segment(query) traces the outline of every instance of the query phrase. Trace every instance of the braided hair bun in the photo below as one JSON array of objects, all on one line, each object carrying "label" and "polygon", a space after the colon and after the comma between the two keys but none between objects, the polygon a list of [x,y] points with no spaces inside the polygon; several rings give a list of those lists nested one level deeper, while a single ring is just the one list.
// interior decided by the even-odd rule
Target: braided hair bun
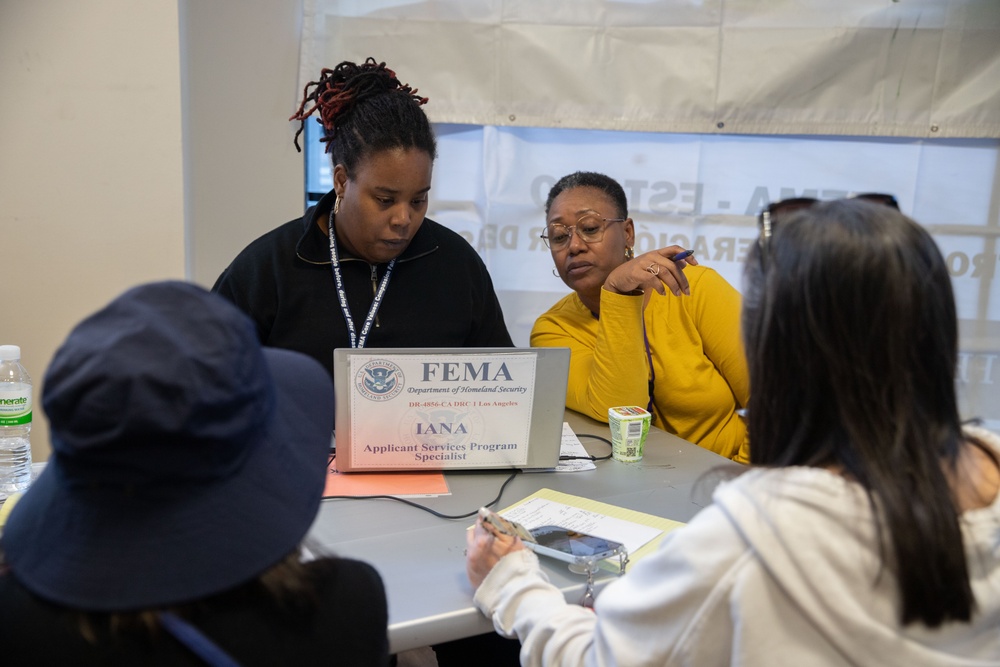
[{"label": "braided hair bun", "polygon": [[361,65],[346,60],[332,69],[324,68],[319,80],[306,84],[298,111],[288,119],[301,121],[293,143],[300,152],[299,137],[305,129],[305,121],[316,112],[324,129],[325,152],[332,153],[333,164],[343,164],[350,173],[359,160],[367,153],[396,148],[418,148],[426,151],[433,160],[436,156],[436,142],[428,120],[421,107],[429,98],[417,96],[417,89],[400,82],[393,70],[369,57]]}]

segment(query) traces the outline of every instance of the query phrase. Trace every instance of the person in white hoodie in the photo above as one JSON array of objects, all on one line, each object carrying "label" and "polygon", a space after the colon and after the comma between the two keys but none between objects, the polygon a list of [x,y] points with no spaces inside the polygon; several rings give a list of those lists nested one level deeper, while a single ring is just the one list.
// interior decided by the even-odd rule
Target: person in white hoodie
[{"label": "person in white hoodie", "polygon": [[751,379],[749,418],[751,470],[718,486],[712,504],[664,539],[660,548],[600,592],[593,611],[566,602],[521,542],[480,523],[470,532],[467,571],[476,592],[473,600],[501,634],[520,638],[522,665],[841,666],[1000,666],[1000,437],[983,429],[961,424],[956,399],[957,320],[951,282],[941,254],[927,231],[892,208],[854,199],[812,204],[785,217],[776,206],[762,220],[761,235],[746,264],[743,327]]}]

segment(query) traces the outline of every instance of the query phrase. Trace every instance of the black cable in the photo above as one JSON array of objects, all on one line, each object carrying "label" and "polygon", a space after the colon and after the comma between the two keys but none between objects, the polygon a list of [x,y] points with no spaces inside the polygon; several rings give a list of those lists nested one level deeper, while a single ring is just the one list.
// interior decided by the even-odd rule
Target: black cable
[{"label": "black cable", "polygon": [[[600,457],[588,456],[560,456],[559,460],[563,461],[568,460],[581,460],[600,461],[612,459],[612,455],[610,452],[608,455]],[[586,437],[596,439],[606,443],[609,447],[613,446],[610,440],[598,435],[590,434],[577,434],[578,438]]]},{"label": "black cable", "polygon": [[[390,495],[369,495],[365,496],[327,496],[323,499],[384,499],[397,501],[405,504],[425,511],[440,518],[452,520],[464,519],[477,515],[479,507],[469,513],[458,515],[446,515],[430,508],[404,498]],[[499,502],[506,487],[517,475],[521,473],[521,469],[515,469],[502,484],[496,497],[491,501],[483,505],[488,508],[495,505]]]},{"label": "black cable", "polygon": [[[401,497],[389,495],[367,495],[365,496],[326,496],[322,499],[379,499],[394,500],[427,512],[440,518],[452,520],[465,519],[476,515],[479,508],[467,513],[459,515],[447,515],[420,504]],[[522,470],[516,468],[503,483],[496,497],[484,505],[487,509],[498,504],[506,487]],[[583,460],[598,461],[609,460],[613,455],[609,453],[608,455],[599,457],[589,456],[560,456],[558,460]],[[577,434],[578,438],[588,437],[601,441],[612,447],[611,441],[604,437],[592,434]],[[335,457],[334,453],[329,460],[331,466]]]}]

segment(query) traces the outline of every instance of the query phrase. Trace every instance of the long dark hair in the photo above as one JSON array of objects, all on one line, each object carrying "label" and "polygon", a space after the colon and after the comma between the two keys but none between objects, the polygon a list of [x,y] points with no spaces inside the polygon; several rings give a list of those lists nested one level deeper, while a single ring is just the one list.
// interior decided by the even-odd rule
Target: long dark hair
[{"label": "long dark hair", "polygon": [[351,176],[360,160],[370,154],[396,148],[416,148],[426,152],[433,161],[436,157],[436,142],[432,128],[421,107],[428,99],[418,95],[417,89],[399,81],[394,71],[371,58],[360,64],[349,61],[342,62],[332,69],[322,69],[320,80],[308,83],[303,92],[303,99],[297,111],[289,120],[300,120],[300,128],[295,136],[296,149],[307,118],[315,112],[324,128],[323,141],[334,165],[342,164]]},{"label": "long dark hair", "polygon": [[763,260],[759,247],[751,250],[745,276],[743,327],[750,374],[749,427],[752,464],[771,466],[836,466],[866,489],[876,518],[883,565],[897,574],[901,595],[903,624],[921,621],[931,628],[950,620],[968,621],[975,606],[968,575],[957,509],[943,466],[953,470],[963,441],[954,382],[957,353],[957,324],[953,291],[944,260],[927,230],[892,208],[855,200],[822,203],[791,215],[776,225]]}]

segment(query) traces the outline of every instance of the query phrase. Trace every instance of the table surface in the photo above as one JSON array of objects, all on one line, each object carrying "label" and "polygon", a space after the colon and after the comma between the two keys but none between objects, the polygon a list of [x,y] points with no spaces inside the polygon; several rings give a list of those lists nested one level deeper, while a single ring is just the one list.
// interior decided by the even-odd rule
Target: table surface
[{"label": "table surface", "polygon": [[[493,631],[492,624],[472,605],[472,586],[466,579],[464,557],[466,529],[474,523],[475,516],[454,520],[442,519],[420,509],[389,499],[330,499],[323,502],[307,541],[321,552],[368,561],[378,570],[385,584],[388,599],[390,651],[396,652]],[[690,520],[710,500],[711,490],[737,464],[656,428],[650,429],[641,463],[598,461],[596,470],[570,473],[528,472],[518,475],[508,484],[494,509],[500,510],[544,487],[683,522]],[[449,516],[472,513],[495,498],[510,471],[466,471],[446,473],[450,495],[412,500]],[[586,435],[610,436],[608,425],[568,410],[565,419],[592,455],[610,454],[610,446]],[[577,602],[583,594],[585,577],[570,572],[564,563],[543,557],[541,561],[553,584],[562,590],[569,601]],[[614,577],[604,572],[597,577],[597,590]]]}]

